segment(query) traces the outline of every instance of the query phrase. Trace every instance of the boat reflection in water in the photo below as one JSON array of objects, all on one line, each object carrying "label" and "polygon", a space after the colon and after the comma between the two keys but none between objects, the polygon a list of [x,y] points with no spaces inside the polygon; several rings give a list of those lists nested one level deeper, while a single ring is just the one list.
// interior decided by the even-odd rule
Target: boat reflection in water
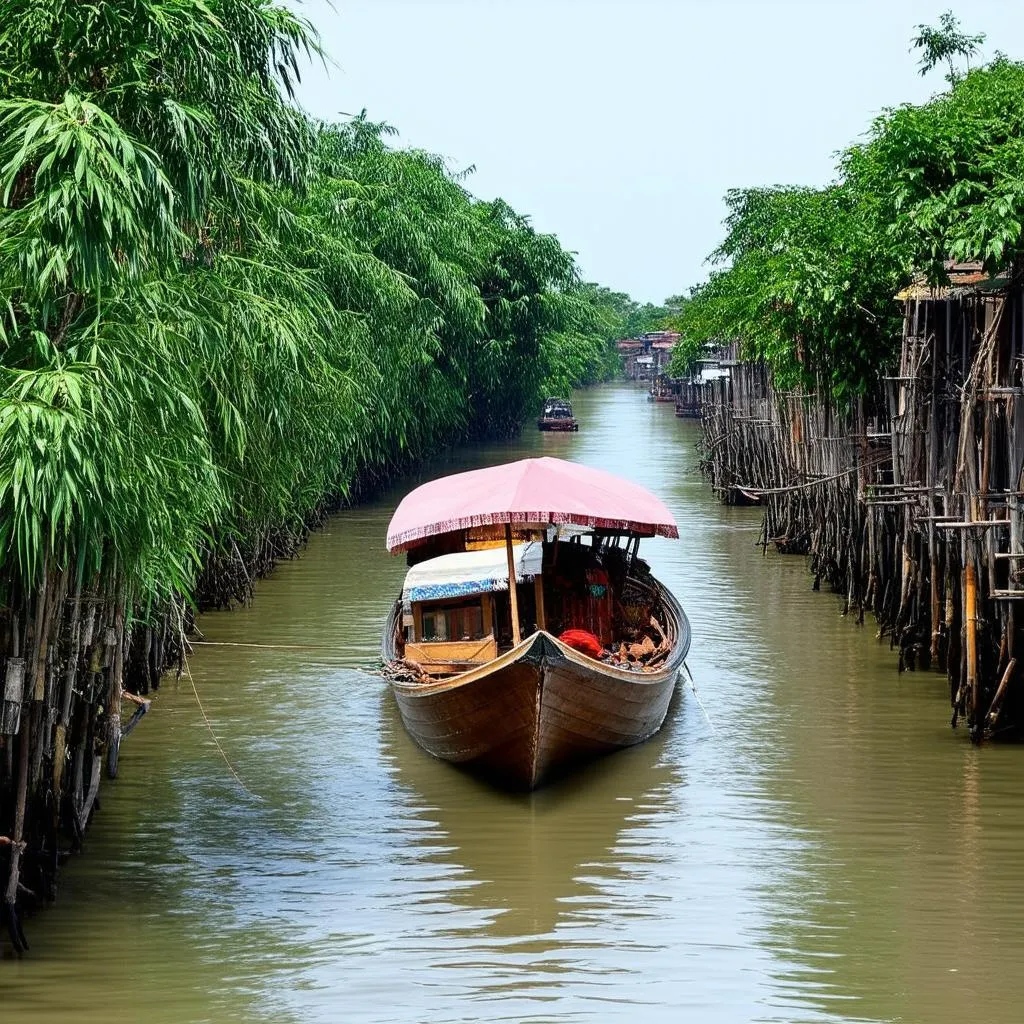
[{"label": "boat reflection in water", "polygon": [[677,770],[665,758],[666,739],[672,735],[669,726],[647,743],[590,764],[550,786],[529,794],[500,791],[466,770],[458,770],[421,750],[404,730],[395,702],[381,695],[383,757],[393,763],[396,781],[414,802],[419,815],[437,826],[422,833],[422,842],[430,847],[427,859],[445,865],[452,884],[446,898],[463,908],[485,912],[484,934],[498,939],[550,936],[557,926],[578,922],[606,911],[611,888],[649,860],[644,845],[624,842],[633,830],[641,832],[652,817],[661,817],[679,783]]}]

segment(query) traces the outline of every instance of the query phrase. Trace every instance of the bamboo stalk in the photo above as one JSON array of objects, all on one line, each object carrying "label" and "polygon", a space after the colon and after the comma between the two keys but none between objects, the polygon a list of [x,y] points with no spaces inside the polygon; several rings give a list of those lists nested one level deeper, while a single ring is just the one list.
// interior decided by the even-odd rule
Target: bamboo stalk
[{"label": "bamboo stalk", "polygon": [[112,779],[117,777],[120,744],[122,731],[121,712],[125,641],[124,634],[124,598],[122,589],[115,605],[114,630],[115,638],[108,696],[106,750],[107,776]]},{"label": "bamboo stalk", "polygon": [[991,703],[986,718],[986,725],[989,729],[994,728],[998,721],[1002,705],[1009,682],[1014,673],[1017,663],[1015,658],[1011,658],[1002,677]]},{"label": "bamboo stalk", "polygon": [[975,567],[973,560],[969,560],[964,569],[964,616],[966,644],[966,706],[968,721],[974,723],[977,704],[977,588]]},{"label": "bamboo stalk", "polygon": [[30,746],[32,742],[32,721],[30,715],[22,725],[19,752],[14,825],[11,834],[11,848],[8,878],[4,899],[6,920],[12,944],[17,952],[23,952],[28,948],[17,911],[17,901],[19,886],[21,861],[24,848],[24,832],[28,787]]}]

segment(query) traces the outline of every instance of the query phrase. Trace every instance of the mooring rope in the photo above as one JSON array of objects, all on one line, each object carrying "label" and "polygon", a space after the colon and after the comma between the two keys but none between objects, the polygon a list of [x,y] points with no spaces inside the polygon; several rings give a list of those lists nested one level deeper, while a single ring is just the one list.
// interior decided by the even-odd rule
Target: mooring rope
[{"label": "mooring rope", "polygon": [[212,724],[206,712],[198,693],[187,659],[183,663],[190,682],[194,696],[210,735],[217,749],[224,761],[229,771],[237,783],[244,792],[255,800],[263,802],[263,798],[251,790],[244,782],[232,764],[214,732]]},{"label": "mooring rope", "polygon": [[705,719],[713,734],[717,736],[717,731],[696,689],[695,682],[686,662],[684,661],[682,666],[689,681],[691,690],[703,714]]},{"label": "mooring rope", "polygon": [[323,650],[338,651],[339,649],[336,645],[284,644],[269,644],[238,642],[224,642],[189,640],[189,646],[203,646],[235,647],[278,650]]}]

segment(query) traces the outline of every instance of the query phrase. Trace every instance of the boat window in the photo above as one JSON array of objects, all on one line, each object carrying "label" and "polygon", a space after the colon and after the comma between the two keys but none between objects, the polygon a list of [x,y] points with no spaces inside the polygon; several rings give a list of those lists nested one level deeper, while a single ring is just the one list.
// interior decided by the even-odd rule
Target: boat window
[{"label": "boat window", "polygon": [[553,400],[545,403],[543,411],[544,418],[566,419],[572,417],[572,411],[571,406],[566,402],[558,400]]},{"label": "boat window", "polygon": [[448,637],[448,626],[447,615],[444,609],[436,608],[429,611],[424,611],[422,622],[423,634],[423,639],[429,641],[446,641]]},{"label": "boat window", "polygon": [[451,610],[449,620],[452,639],[467,640],[474,640],[484,638],[482,608],[478,605],[473,605]]},{"label": "boat window", "polygon": [[479,603],[453,607],[434,607],[423,610],[422,619],[423,641],[455,641],[483,639],[490,632],[484,628],[482,607]]}]

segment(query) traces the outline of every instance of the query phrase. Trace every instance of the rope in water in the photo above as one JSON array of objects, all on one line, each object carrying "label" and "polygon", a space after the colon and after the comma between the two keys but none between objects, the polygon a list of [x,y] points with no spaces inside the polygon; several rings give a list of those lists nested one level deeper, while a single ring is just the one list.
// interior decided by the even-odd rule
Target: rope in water
[{"label": "rope in water", "polygon": [[211,737],[217,749],[234,779],[243,791],[255,800],[262,802],[263,798],[252,791],[244,782],[232,764],[214,732],[212,724],[201,701],[187,661],[186,659],[184,666],[190,682],[195,699]]},{"label": "rope in water", "polygon": [[263,649],[298,650],[322,650],[339,651],[339,647],[334,645],[286,644],[270,644],[235,642],[219,642],[203,640],[191,640],[187,642],[193,647],[202,646],[237,647]]},{"label": "rope in water", "polygon": [[691,690],[713,734],[717,735],[717,731],[707,712],[706,708],[701,700],[696,688],[694,679],[685,661],[683,662],[683,668],[689,681]]}]

